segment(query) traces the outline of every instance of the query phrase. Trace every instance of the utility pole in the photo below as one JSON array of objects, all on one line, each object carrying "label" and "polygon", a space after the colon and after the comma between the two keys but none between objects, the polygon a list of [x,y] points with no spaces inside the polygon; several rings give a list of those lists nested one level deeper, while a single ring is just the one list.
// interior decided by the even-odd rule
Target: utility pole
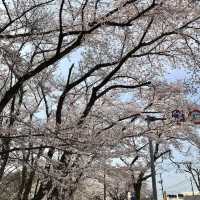
[{"label": "utility pole", "polygon": [[156,175],[154,161],[154,154],[153,147],[153,143],[150,137],[149,140],[149,144],[150,158],[151,168],[152,182],[153,196],[153,200],[157,200],[157,194],[156,179]]},{"label": "utility pole", "polygon": [[161,189],[163,198],[164,200],[164,192],[163,183],[162,174],[160,172],[160,181],[159,182],[161,186]]},{"label": "utility pole", "polygon": [[[153,146],[153,142],[151,138],[149,136],[149,144],[150,160],[151,171],[152,181],[153,196],[153,200],[158,200],[157,195],[156,177],[155,166],[154,153]],[[147,118],[146,119],[148,128],[150,131],[150,123],[153,122],[161,120],[165,120],[167,118],[162,118],[158,117],[160,118],[156,117],[147,115]]]},{"label": "utility pole", "polygon": [[194,197],[194,188],[193,187],[192,178],[190,178],[191,187],[193,195]]}]

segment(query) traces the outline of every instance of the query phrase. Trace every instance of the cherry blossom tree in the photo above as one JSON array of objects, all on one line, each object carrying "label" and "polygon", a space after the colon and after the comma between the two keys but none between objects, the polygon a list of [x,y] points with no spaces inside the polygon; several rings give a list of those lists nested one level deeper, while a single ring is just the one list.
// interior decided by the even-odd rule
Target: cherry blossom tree
[{"label": "cherry blossom tree", "polygon": [[179,109],[184,111],[185,115],[188,111],[188,106],[190,105],[184,94],[184,87],[179,84],[175,85],[165,84],[159,83],[155,88],[152,95],[149,95],[149,89],[143,96],[143,101],[147,103],[151,100],[152,103],[143,112],[142,110],[130,118],[129,121],[122,130],[123,134],[111,154],[116,159],[120,159],[125,170],[129,172],[129,184],[130,190],[134,191],[137,199],[141,199],[141,190],[142,186],[152,175],[150,170],[151,166],[151,162],[149,152],[149,137],[153,141],[154,145],[153,144],[154,163],[158,169],[161,165],[163,160],[171,158],[173,154],[172,149],[177,148],[175,149],[181,150],[184,146],[183,141],[190,141],[192,137],[196,135],[196,132],[194,131],[190,121],[178,121],[172,116],[173,110]]},{"label": "cherry blossom tree", "polygon": [[[46,197],[50,199],[72,199],[79,182],[93,162],[97,162],[105,153],[105,149],[112,146],[114,152],[117,151],[116,144],[120,143],[123,137],[126,138],[130,127],[130,120],[135,121],[148,108],[154,105],[152,89],[156,82],[162,79],[162,74],[169,65],[176,67],[181,65],[188,66],[198,60],[192,52],[198,52],[199,10],[197,3],[192,1],[132,0],[107,1],[101,0],[56,0],[2,0],[0,4],[1,14],[0,31],[1,49],[0,93],[1,137],[0,181],[12,170],[20,170],[20,187],[14,199],[27,199],[40,200]],[[131,92],[135,101],[129,104],[125,101]],[[147,94],[149,89],[151,94],[148,98],[140,94]],[[72,58],[74,54],[82,56],[76,59]],[[59,70],[63,71],[61,77],[57,76]],[[141,124],[138,128],[140,133],[143,128]],[[72,59],[72,65],[68,60]]]}]

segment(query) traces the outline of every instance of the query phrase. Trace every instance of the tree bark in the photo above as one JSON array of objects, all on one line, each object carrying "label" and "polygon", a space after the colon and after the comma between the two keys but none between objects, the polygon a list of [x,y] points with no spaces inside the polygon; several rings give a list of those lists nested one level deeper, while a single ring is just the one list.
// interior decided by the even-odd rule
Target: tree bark
[{"label": "tree bark", "polygon": [[141,198],[141,190],[142,184],[140,181],[138,184],[138,182],[134,184],[134,189],[136,197],[136,200],[140,200]]}]

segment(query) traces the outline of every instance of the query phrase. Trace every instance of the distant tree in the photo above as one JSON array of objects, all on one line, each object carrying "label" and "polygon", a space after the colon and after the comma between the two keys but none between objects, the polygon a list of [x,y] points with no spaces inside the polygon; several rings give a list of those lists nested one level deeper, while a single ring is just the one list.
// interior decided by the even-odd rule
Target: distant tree
[{"label": "distant tree", "polygon": [[200,168],[195,163],[189,162],[183,162],[183,164],[179,164],[180,169],[189,175],[192,179],[195,184],[195,185],[199,192],[200,192]]}]

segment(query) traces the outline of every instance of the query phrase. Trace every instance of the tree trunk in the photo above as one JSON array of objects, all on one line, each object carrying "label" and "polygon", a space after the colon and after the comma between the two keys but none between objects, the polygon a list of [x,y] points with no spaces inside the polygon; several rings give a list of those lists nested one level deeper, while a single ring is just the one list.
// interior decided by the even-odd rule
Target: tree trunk
[{"label": "tree trunk", "polygon": [[141,198],[141,189],[142,185],[140,181],[139,183],[134,183],[134,189],[136,197],[136,200],[140,200]]},{"label": "tree trunk", "polygon": [[8,161],[9,155],[10,143],[10,139],[4,139],[6,140],[2,140],[2,148],[3,156],[2,154],[1,159],[0,174],[0,181],[2,180],[6,166]]},{"label": "tree trunk", "polygon": [[31,189],[32,187],[35,174],[35,171],[34,170],[30,172],[29,178],[26,183],[26,185],[23,196],[22,200],[28,200],[29,196],[30,192],[31,194]]}]

